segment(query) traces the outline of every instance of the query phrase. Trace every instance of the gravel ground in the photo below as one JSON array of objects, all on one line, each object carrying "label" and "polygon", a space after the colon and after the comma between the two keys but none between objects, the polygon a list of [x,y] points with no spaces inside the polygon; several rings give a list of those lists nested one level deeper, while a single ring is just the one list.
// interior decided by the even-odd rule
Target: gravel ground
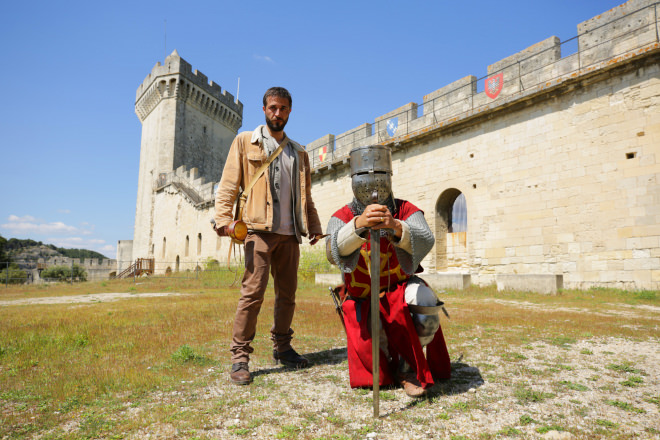
[{"label": "gravel ground", "polygon": [[[522,352],[516,351],[504,358],[476,341],[469,349],[469,356],[453,363],[453,379],[434,386],[428,399],[412,400],[399,388],[381,390],[379,419],[373,419],[372,390],[353,390],[348,387],[348,374],[344,349],[333,350],[326,362],[301,371],[288,371],[256,367],[256,383],[247,387],[235,387],[222,372],[214,384],[203,389],[203,400],[240,402],[206,428],[208,438],[237,438],[237,432],[257,438],[328,438],[414,439],[547,438],[561,439],[586,438],[660,438],[659,403],[660,387],[657,369],[660,362],[660,347],[657,340],[631,341],[620,339],[593,339],[561,347],[540,342],[529,344]],[[297,437],[286,437],[284,426],[298,426]],[[632,377],[642,378],[628,385],[621,384]]]},{"label": "gravel ground", "polygon": [[[202,377],[196,377],[172,391],[157,392],[138,402],[123,401],[123,409],[113,412],[112,417],[136,419],[140,428],[124,434],[122,438],[143,439],[193,438],[204,439],[311,439],[318,440],[369,439],[446,439],[450,440],[513,439],[660,439],[660,346],[658,337],[641,340],[614,338],[591,338],[554,344],[543,341],[528,341],[503,352],[501,346],[493,347],[485,330],[482,335],[460,346],[449,346],[453,370],[453,379],[437,383],[425,399],[411,399],[399,388],[380,389],[380,418],[373,418],[372,390],[350,389],[345,347],[341,346],[325,352],[306,354],[313,363],[309,369],[294,371],[276,367],[256,353],[250,365],[255,379],[251,385],[239,387],[231,383],[228,376],[229,365],[209,368]],[[638,315],[660,320],[660,308],[651,306],[617,306],[597,313]],[[75,437],[84,418],[83,414],[73,414],[52,433],[45,433],[32,438],[50,438],[58,433]],[[173,423],[155,422],[151,415],[162,408],[179,408]],[[120,299],[123,294],[83,295],[79,301],[106,301]],[[511,306],[523,308],[541,307],[530,303],[507,301]],[[44,303],[49,299],[41,298],[30,301]]]}]

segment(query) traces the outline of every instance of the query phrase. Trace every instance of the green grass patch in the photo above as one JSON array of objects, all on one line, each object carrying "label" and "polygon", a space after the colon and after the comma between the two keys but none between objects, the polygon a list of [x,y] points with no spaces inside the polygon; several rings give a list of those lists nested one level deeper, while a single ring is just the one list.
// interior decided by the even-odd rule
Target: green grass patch
[{"label": "green grass patch", "polygon": [[557,425],[546,425],[535,428],[536,432],[541,434],[545,434],[550,431],[556,431],[561,432],[565,430],[563,426]]},{"label": "green grass patch", "polygon": [[607,404],[621,409],[629,412],[640,413],[638,414],[646,413],[645,409],[639,408],[638,408],[629,403],[617,400],[607,400],[606,402]]},{"label": "green grass patch", "polygon": [[621,382],[622,385],[629,387],[638,387],[643,384],[644,381],[642,377],[640,376],[633,375],[633,376],[628,377],[628,379],[624,381]]},{"label": "green grass patch", "polygon": [[566,336],[560,335],[561,336],[556,336],[550,339],[549,342],[553,345],[555,345],[564,348],[570,348],[570,344],[571,345],[577,342],[574,338]]},{"label": "green grass patch", "polygon": [[576,391],[587,391],[590,389],[589,388],[581,384],[568,381],[564,380],[564,381],[559,382],[559,384],[569,389]]},{"label": "green grass patch", "polygon": [[618,423],[612,422],[608,420],[602,419],[596,419],[595,422],[596,425],[604,427],[608,429],[613,429],[618,427],[619,425]]},{"label": "green grass patch", "polygon": [[280,439],[293,439],[297,438],[301,430],[300,426],[292,425],[285,425],[281,427],[281,431],[277,434],[275,438]]},{"label": "green grass patch", "polygon": [[606,368],[607,368],[614,371],[621,372],[636,374],[645,374],[642,370],[632,367],[632,363],[626,362],[620,364],[616,364],[612,363],[607,365]]},{"label": "green grass patch", "polygon": [[510,436],[518,436],[522,434],[522,431],[519,430],[514,427],[506,427],[502,429],[496,434],[506,436],[512,437]]},{"label": "green grass patch", "polygon": [[529,359],[527,357],[520,353],[506,352],[501,355],[502,359],[511,362],[516,362]]},{"label": "green grass patch", "polygon": [[534,390],[527,386],[523,385],[519,385],[515,387],[514,396],[517,400],[519,404],[523,405],[532,402],[541,402],[555,396],[555,394]]},{"label": "green grass patch", "polygon": [[530,416],[526,414],[521,416],[520,415],[519,421],[520,425],[528,425],[534,423],[539,423],[536,421]]},{"label": "green grass patch", "polygon": [[186,344],[184,344],[177,349],[171,356],[172,360],[178,363],[186,363],[190,362],[199,363],[206,363],[210,361],[210,360],[196,352],[193,348]]}]

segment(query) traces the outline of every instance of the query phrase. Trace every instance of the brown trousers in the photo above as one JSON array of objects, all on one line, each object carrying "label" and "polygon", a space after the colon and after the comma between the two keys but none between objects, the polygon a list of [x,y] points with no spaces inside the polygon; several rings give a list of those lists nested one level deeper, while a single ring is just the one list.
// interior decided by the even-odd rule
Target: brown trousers
[{"label": "brown trousers", "polygon": [[232,354],[232,363],[248,362],[253,349],[250,344],[255,338],[258,315],[262,305],[269,278],[269,272],[273,275],[275,297],[273,325],[271,329],[271,338],[277,351],[281,352],[291,349],[291,342],[293,331],[290,327],[292,322],[295,308],[295,295],[297,287],[297,274],[300,254],[298,241],[295,235],[288,236],[271,233],[250,232],[245,241],[245,271],[242,282],[241,295],[238,304],[233,327],[233,334],[230,350]]}]

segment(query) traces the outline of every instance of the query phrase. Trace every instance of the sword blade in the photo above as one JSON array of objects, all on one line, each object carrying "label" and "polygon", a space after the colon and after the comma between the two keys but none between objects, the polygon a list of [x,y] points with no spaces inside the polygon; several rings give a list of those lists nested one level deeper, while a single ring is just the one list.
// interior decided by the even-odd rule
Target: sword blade
[{"label": "sword blade", "polygon": [[379,347],[380,325],[379,300],[380,282],[380,230],[371,230],[371,253],[370,266],[371,288],[371,325],[372,347],[372,372],[373,394],[373,409],[375,418],[379,418],[379,359],[380,351]]}]

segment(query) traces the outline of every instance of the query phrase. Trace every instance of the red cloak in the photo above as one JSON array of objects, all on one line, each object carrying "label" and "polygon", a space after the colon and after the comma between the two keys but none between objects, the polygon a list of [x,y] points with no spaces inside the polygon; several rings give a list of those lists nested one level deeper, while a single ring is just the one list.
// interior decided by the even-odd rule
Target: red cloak
[{"label": "red cloak", "polygon": [[[381,258],[380,285],[381,289],[380,308],[381,324],[387,336],[390,360],[386,359],[385,353],[381,350],[379,384],[384,385],[394,383],[400,357],[404,359],[416,372],[422,387],[427,388],[433,385],[433,377],[445,379],[451,376],[450,360],[441,327],[437,331],[433,340],[426,347],[426,356],[421,345],[405,300],[405,288],[411,276],[402,271],[393,247],[386,237],[381,237]],[[371,281],[369,274],[369,264],[370,240],[361,247],[357,268],[352,273],[344,274],[346,293],[349,295],[342,306],[347,336],[347,345],[350,380],[351,387],[372,386],[372,355],[369,317]],[[411,203],[403,200],[396,199],[395,219],[404,221],[412,214],[420,210]],[[354,216],[349,207],[345,206],[333,215],[345,223],[351,222]]]}]

